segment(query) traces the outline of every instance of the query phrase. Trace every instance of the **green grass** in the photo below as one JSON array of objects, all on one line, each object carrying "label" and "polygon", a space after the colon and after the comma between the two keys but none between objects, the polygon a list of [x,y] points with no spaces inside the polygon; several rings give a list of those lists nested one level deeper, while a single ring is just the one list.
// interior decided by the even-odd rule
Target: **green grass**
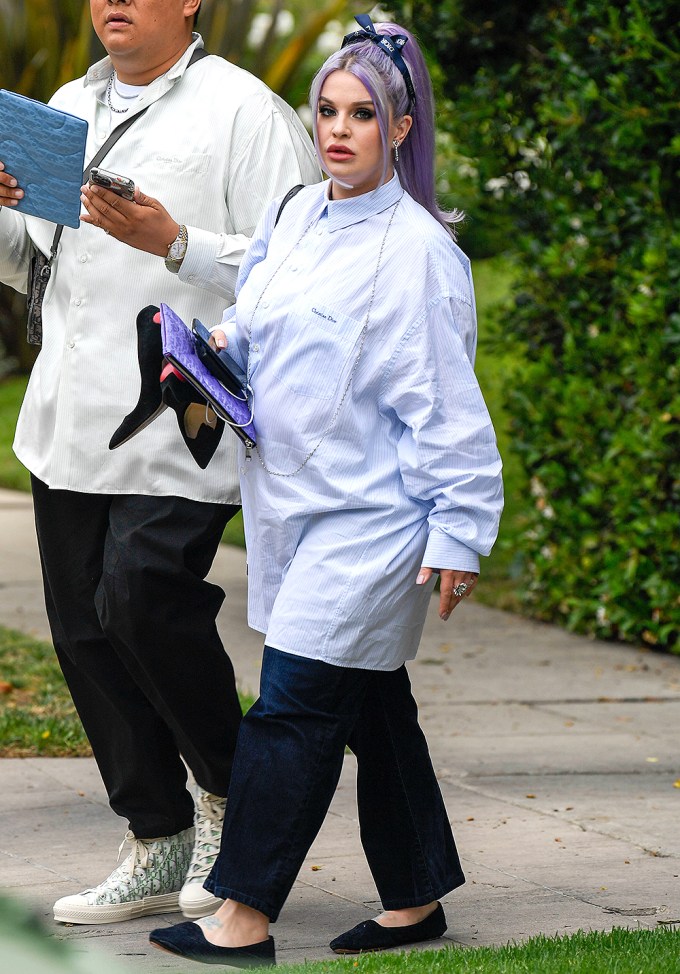
[{"label": "green grass", "polygon": [[680,969],[680,930],[660,927],[653,930],[634,930],[618,929],[605,933],[578,933],[564,938],[540,936],[533,938],[525,943],[500,947],[451,948],[395,954],[367,954],[343,960],[316,962],[300,965],[280,965],[275,969],[281,974],[676,974]]},{"label": "green grass", "polygon": [[245,547],[244,532],[242,514],[240,510],[231,520],[227,525],[223,534],[222,540],[225,543],[241,547]]},{"label": "green grass", "polygon": [[90,748],[74,708],[51,645],[30,638],[20,633],[0,627],[0,757],[53,756],[81,756],[90,754]]},{"label": "green grass", "polygon": [[[680,968],[680,930],[659,927],[652,930],[634,930],[618,929],[604,933],[578,933],[564,938],[537,936],[524,943],[500,947],[450,947],[441,949],[390,954],[371,954],[292,965],[286,964],[262,969],[283,974],[675,974]],[[0,895],[0,950],[24,961],[20,970],[29,970],[29,960],[42,961],[40,970],[79,971],[105,970],[106,964],[103,954],[81,966],[77,949],[72,942],[57,940],[39,925],[24,904]],[[132,972],[135,966],[120,968]]]},{"label": "green grass", "polygon": [[0,381],[0,486],[11,489],[30,491],[30,480],[28,472],[17,460],[11,448],[19,409],[24,393],[27,382],[26,377],[12,377]]},{"label": "green grass", "polygon": [[[18,632],[0,627],[0,757],[57,756],[85,756],[92,752],[74,708],[52,646],[48,643],[32,639]],[[247,709],[253,702],[252,696],[240,695],[242,708]]]}]

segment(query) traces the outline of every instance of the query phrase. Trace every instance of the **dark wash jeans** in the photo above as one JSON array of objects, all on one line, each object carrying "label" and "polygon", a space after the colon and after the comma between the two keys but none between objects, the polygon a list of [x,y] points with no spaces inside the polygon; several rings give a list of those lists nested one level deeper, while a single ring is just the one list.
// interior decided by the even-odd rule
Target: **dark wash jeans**
[{"label": "dark wash jeans", "polygon": [[405,667],[389,672],[344,668],[264,647],[260,696],[242,721],[232,773],[220,854],[204,886],[219,897],[235,899],[276,920],[304,859],[325,818],[339,778],[346,743],[356,755],[358,767],[357,793],[362,844],[384,909],[401,909],[430,903],[465,882],[445,808],[424,736],[417,720],[417,709]]}]

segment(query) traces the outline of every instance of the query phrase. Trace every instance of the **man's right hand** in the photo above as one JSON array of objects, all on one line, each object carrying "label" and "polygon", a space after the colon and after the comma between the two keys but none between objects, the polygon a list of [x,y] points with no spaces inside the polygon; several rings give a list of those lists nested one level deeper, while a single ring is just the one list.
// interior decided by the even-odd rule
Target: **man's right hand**
[{"label": "man's right hand", "polygon": [[4,164],[0,161],[0,206],[16,206],[19,201],[24,195],[24,191],[17,187],[17,180],[10,174],[5,171]]}]

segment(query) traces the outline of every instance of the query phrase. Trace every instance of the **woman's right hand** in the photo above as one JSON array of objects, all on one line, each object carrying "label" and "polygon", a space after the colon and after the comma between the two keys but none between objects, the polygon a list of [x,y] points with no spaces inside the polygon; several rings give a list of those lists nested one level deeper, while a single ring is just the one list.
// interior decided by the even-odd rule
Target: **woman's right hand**
[{"label": "woman's right hand", "polygon": [[216,349],[224,349],[227,347],[228,341],[225,333],[221,329],[217,328],[211,331],[210,344]]},{"label": "woman's right hand", "polygon": [[0,206],[16,206],[19,201],[24,195],[24,191],[17,186],[17,181],[11,174],[6,172],[4,164],[0,161]]}]

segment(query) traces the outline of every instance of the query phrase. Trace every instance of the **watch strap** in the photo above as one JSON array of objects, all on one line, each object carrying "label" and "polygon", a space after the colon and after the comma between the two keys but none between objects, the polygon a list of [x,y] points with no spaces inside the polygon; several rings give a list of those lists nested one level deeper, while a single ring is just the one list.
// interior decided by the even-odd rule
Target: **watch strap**
[{"label": "watch strap", "polygon": [[[188,231],[186,225],[180,225],[178,233],[176,237],[169,246],[167,255],[165,259],[166,268],[172,272],[177,273],[179,270],[186,254],[188,239]],[[180,256],[173,256],[172,251],[179,243]]]}]

